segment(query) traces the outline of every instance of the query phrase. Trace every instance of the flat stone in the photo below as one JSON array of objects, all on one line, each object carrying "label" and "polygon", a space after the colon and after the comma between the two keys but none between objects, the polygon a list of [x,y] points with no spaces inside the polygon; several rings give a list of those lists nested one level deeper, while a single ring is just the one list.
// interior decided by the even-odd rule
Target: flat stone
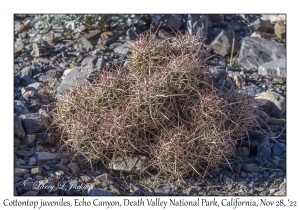
[{"label": "flat stone", "polygon": [[112,195],[109,191],[102,189],[97,188],[93,188],[88,191],[88,196],[112,196]]},{"label": "flat stone", "polygon": [[17,138],[21,139],[25,137],[25,132],[22,125],[21,120],[21,119],[18,115],[14,115],[14,136]]},{"label": "flat stone", "polygon": [[35,135],[27,134],[24,139],[24,144],[28,146],[29,145],[31,145],[35,140],[36,135],[35,137]]},{"label": "flat stone", "polygon": [[26,133],[30,134],[38,132],[44,132],[49,127],[49,123],[47,118],[37,113],[30,113],[28,114],[20,115],[20,117],[22,120],[22,124]]},{"label": "flat stone", "polygon": [[94,48],[94,46],[89,40],[85,38],[81,38],[81,43],[82,43],[84,48],[89,49],[90,49],[90,50]]},{"label": "flat stone", "polygon": [[286,49],[285,44],[267,40],[265,39],[260,39],[249,37],[245,37],[242,42],[242,45],[240,50],[239,61],[240,65],[244,67],[245,69],[250,70],[252,69],[257,70],[259,66],[263,65],[265,63],[281,58],[286,57]]},{"label": "flat stone", "polygon": [[32,77],[32,71],[31,67],[27,66],[25,67],[21,70],[21,73],[24,75],[28,75],[26,76]]},{"label": "flat stone", "polygon": [[267,163],[269,158],[271,157],[271,147],[270,143],[269,138],[265,137],[260,143],[257,147],[257,156],[259,163],[263,165]]},{"label": "flat stone", "polygon": [[268,62],[260,66],[259,66],[258,70],[258,74],[271,76],[276,77],[286,77],[286,57],[285,57],[272,61]]},{"label": "flat stone", "polygon": [[105,188],[106,187],[107,187],[112,184],[113,184],[113,179],[111,175],[107,173],[103,173],[105,174],[101,174],[101,175],[94,178],[94,181],[98,184]]},{"label": "flat stone", "polygon": [[58,100],[62,99],[61,95],[64,95],[69,91],[74,88],[77,84],[79,85],[83,85],[88,83],[88,82],[84,75],[79,69],[75,68],[71,70],[70,70],[68,74],[64,77],[63,81],[62,81],[57,89],[57,96]]},{"label": "flat stone", "polygon": [[128,39],[133,40],[137,39],[138,37],[137,33],[134,31],[130,29],[129,28],[126,32],[126,34],[128,38]]},{"label": "flat stone", "polygon": [[128,54],[131,48],[131,45],[129,43],[126,43],[122,44],[122,45],[115,48],[114,47],[114,52],[117,54],[121,54],[125,55],[123,54]]},{"label": "flat stone", "polygon": [[68,164],[69,172],[73,175],[77,174],[80,169],[78,165],[76,163],[72,162],[73,163]]},{"label": "flat stone", "polygon": [[20,80],[18,79],[16,75],[14,75],[14,85],[19,85],[20,84]]},{"label": "flat stone", "polygon": [[42,152],[35,152],[34,154],[37,160],[37,162],[44,162],[52,160],[56,158],[56,153]]},{"label": "flat stone", "polygon": [[26,169],[19,168],[15,168],[14,171],[14,176],[20,177],[28,173],[28,170]]},{"label": "flat stone", "polygon": [[244,164],[244,167],[243,167],[245,171],[254,172],[259,171],[259,168],[257,164]]},{"label": "flat stone", "polygon": [[[222,56],[226,56],[227,54],[231,53],[233,40],[233,32],[229,30],[222,30],[217,36],[208,46],[215,50],[216,53],[222,55]],[[239,43],[237,39],[235,39],[234,52],[234,53],[238,52],[239,48]]]},{"label": "flat stone", "polygon": [[254,97],[261,93],[265,92],[266,90],[266,89],[259,86],[246,86],[241,89],[236,90],[239,92],[237,93],[243,93],[248,95],[249,96]]},{"label": "flat stone", "polygon": [[286,124],[286,120],[284,119],[270,118],[269,118],[267,122],[267,123],[271,125],[282,124]]},{"label": "flat stone", "polygon": [[23,75],[23,73],[19,78],[19,80],[23,83],[27,85],[32,84],[38,82],[36,80],[32,78],[27,75]]},{"label": "flat stone", "polygon": [[274,27],[275,33],[275,34],[280,40],[284,40],[286,37],[286,25],[282,22],[277,22]]},{"label": "flat stone", "polygon": [[118,171],[130,173],[135,174],[139,174],[143,171],[145,163],[147,162],[148,158],[148,157],[140,155],[132,155],[131,157],[123,158],[120,156],[115,157],[110,164],[113,170]]},{"label": "flat stone", "polygon": [[81,42],[83,37],[84,38],[88,40],[92,45],[96,45],[96,44],[98,41],[100,37],[101,33],[101,32],[100,30],[96,30],[91,32],[90,33],[85,35],[81,38]]},{"label": "flat stone", "polygon": [[261,32],[272,34],[274,33],[274,27],[269,20],[258,19],[254,22],[253,23],[253,27],[254,27],[256,31]]},{"label": "flat stone", "polygon": [[279,94],[274,92],[275,91],[268,90],[265,92],[263,92],[257,95],[256,98],[259,99],[265,99],[270,101],[271,103],[272,101],[272,112],[271,116],[280,117],[285,114],[286,110],[286,101],[285,97],[284,97]]},{"label": "flat stone", "polygon": [[37,90],[38,90],[42,87],[42,83],[40,82],[34,82],[36,83],[29,84],[28,87],[32,87],[36,89]]},{"label": "flat stone", "polygon": [[272,148],[273,154],[275,156],[281,156],[284,152],[286,148],[286,145],[282,143],[277,142],[277,144],[276,142]]},{"label": "flat stone", "polygon": [[154,189],[154,191],[156,196],[166,196],[170,193],[172,189],[170,185],[166,184],[162,184],[158,186]]},{"label": "flat stone", "polygon": [[42,170],[41,171],[41,167],[37,166],[39,167],[32,168],[31,170],[31,174],[36,175],[41,174]]},{"label": "flat stone", "polygon": [[207,39],[208,33],[209,19],[207,15],[202,15],[201,14],[200,19],[198,19],[193,25],[193,31],[195,34],[197,36],[204,39]]}]

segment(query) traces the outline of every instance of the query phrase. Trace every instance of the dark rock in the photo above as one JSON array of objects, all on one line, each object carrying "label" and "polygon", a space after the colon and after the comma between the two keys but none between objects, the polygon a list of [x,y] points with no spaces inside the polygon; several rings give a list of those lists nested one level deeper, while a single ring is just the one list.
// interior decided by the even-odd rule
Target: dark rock
[{"label": "dark rock", "polygon": [[25,136],[24,140],[24,144],[28,146],[32,144],[35,140],[35,135],[31,135],[29,134]]},{"label": "dark rock", "polygon": [[158,32],[158,36],[163,39],[173,38],[176,36],[172,34],[164,30],[165,29],[160,29]]},{"label": "dark rock", "polygon": [[170,185],[166,184],[162,184],[158,186],[154,189],[154,191],[156,196],[167,196],[171,191],[172,190]]},{"label": "dark rock", "polygon": [[19,139],[15,138],[14,139],[14,148],[18,147],[21,143],[21,141]]},{"label": "dark rock", "polygon": [[260,66],[265,63],[281,58],[286,57],[286,49],[285,44],[275,42],[264,39],[260,39],[249,37],[245,37],[242,42],[242,45],[240,51],[239,61],[240,65],[244,67],[246,69],[252,69],[257,70],[259,66]]},{"label": "dark rock", "polygon": [[30,113],[29,111],[24,104],[24,103],[18,100],[14,100],[14,112],[18,114],[26,114]]},{"label": "dark rock", "polygon": [[225,28],[228,24],[228,22],[226,21],[220,21],[219,24],[221,28]]},{"label": "dark rock", "polygon": [[33,43],[32,46],[33,50],[33,54],[32,55],[36,57],[38,57],[45,53],[46,53],[46,48],[43,46],[36,43]]},{"label": "dark rock", "polygon": [[69,164],[68,163],[69,172],[73,175],[77,174],[80,169],[79,167],[76,163],[72,162]]},{"label": "dark rock", "polygon": [[56,145],[58,141],[59,137],[59,135],[55,133],[37,133],[36,135],[36,139],[41,145],[45,144],[52,145]]},{"label": "dark rock", "polygon": [[226,72],[224,67],[212,67],[211,69],[210,67],[210,71],[211,73],[214,77],[220,79],[218,78],[223,78],[223,79],[227,77],[227,72]]},{"label": "dark rock", "polygon": [[31,87],[21,88],[22,97],[21,95],[20,100],[22,102],[29,108],[36,110],[36,111],[40,109],[41,105],[45,105],[49,103],[48,99],[44,97],[38,93],[37,93],[35,88]]},{"label": "dark rock", "polygon": [[29,157],[28,165],[31,166],[35,165],[36,163],[36,158],[35,157],[31,157],[30,159]]},{"label": "dark rock", "polygon": [[274,157],[275,156],[281,156],[284,152],[286,146],[285,145],[285,144],[277,142],[278,143],[275,143],[272,149]]},{"label": "dark rock", "polygon": [[257,110],[257,115],[256,122],[259,127],[266,127],[267,123],[270,118],[268,114],[265,112],[261,110]]},{"label": "dark rock", "polygon": [[286,170],[286,159],[282,159],[279,164],[279,167],[283,169],[284,170]]},{"label": "dark rock", "polygon": [[239,147],[237,150],[238,155],[242,157],[248,157],[249,155],[249,149],[246,147]]},{"label": "dark rock", "polygon": [[[156,27],[160,26],[160,29],[164,29],[170,32],[171,28],[176,31],[178,31],[182,25],[182,20],[176,15],[166,14],[168,15],[161,15],[160,20],[159,18],[159,22],[156,26],[156,24],[154,24],[154,28],[158,28]],[[160,24],[162,25],[159,25]]]},{"label": "dark rock", "polygon": [[231,166],[234,171],[235,171],[238,175],[243,167],[243,165],[241,164],[232,164]]},{"label": "dark rock", "polygon": [[134,40],[138,38],[138,34],[137,36],[136,32],[132,31],[134,30],[128,29],[126,33],[127,36],[129,40]]},{"label": "dark rock", "polygon": [[20,83],[20,82],[16,75],[14,75],[14,85],[19,85]]},{"label": "dark rock", "polygon": [[20,116],[22,120],[22,124],[26,133],[30,134],[40,132],[47,131],[45,130],[49,127],[49,123],[47,118],[37,113],[28,113],[30,114],[25,114]]},{"label": "dark rock", "polygon": [[22,74],[19,79],[20,81],[26,85],[27,85],[37,82],[36,80],[32,78],[27,75],[24,75]]},{"label": "dark rock", "polygon": [[244,164],[244,167],[243,167],[245,171],[254,172],[259,171],[259,168],[257,164]]},{"label": "dark rock", "polygon": [[286,77],[286,58],[284,57],[279,59],[265,63],[258,68],[258,73],[262,75],[266,75],[274,77]]},{"label": "dark rock", "polygon": [[208,14],[208,15],[212,21],[217,22],[223,21],[224,19],[224,15],[210,14]]},{"label": "dark rock", "polygon": [[22,194],[22,196],[37,196],[39,192],[40,191],[29,191],[27,192]]},{"label": "dark rock", "polygon": [[57,90],[58,97],[58,100],[61,100],[62,98],[63,97],[59,95],[64,95],[78,84],[87,84],[88,81],[86,79],[84,75],[79,69],[75,68],[74,69],[70,69],[72,70],[65,76],[63,80],[60,84]]},{"label": "dark rock", "polygon": [[93,188],[88,191],[88,196],[112,196],[112,195],[109,191],[102,189],[97,188]]},{"label": "dark rock", "polygon": [[272,34],[274,33],[274,27],[269,20],[267,20],[257,19],[253,24],[254,29],[258,32],[262,32]]},{"label": "dark rock", "polygon": [[17,138],[21,139],[25,137],[25,132],[22,125],[21,120],[21,118],[17,115],[15,115],[14,118],[14,136]]},{"label": "dark rock", "polygon": [[269,138],[265,137],[260,143],[257,147],[257,156],[259,163],[263,165],[267,163],[269,158],[271,157],[271,147],[270,143]]},{"label": "dark rock", "polygon": [[[209,45],[212,49],[214,49],[216,53],[222,55],[222,56],[226,56],[227,54],[231,53],[232,49],[233,38],[234,36],[233,32],[229,30],[222,30],[217,36]],[[238,52],[239,48],[239,43],[237,38],[235,38],[234,50],[233,54],[234,53]]]}]

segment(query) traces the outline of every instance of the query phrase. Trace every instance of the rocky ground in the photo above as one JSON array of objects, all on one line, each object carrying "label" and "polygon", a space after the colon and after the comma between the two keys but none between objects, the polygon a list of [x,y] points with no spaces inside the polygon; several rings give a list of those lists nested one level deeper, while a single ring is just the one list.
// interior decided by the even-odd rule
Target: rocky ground
[{"label": "rocky ground", "polygon": [[[141,15],[133,16],[71,15],[15,15],[14,22],[14,144],[14,175],[15,195],[74,195],[213,195],[239,196],[244,195],[286,195],[286,74],[285,15],[197,15]],[[97,165],[92,168],[83,165],[80,157],[73,158],[60,151],[59,134],[48,131],[51,120],[51,112],[55,107],[54,101],[78,83],[92,80],[100,72],[112,68],[116,65],[123,65],[138,34],[155,32],[161,20],[162,24],[157,33],[157,38],[161,38],[174,36],[174,31],[185,33],[193,33],[207,40],[205,44],[218,54],[208,61],[211,71],[220,85],[235,86],[238,91],[245,92],[259,102],[260,128],[254,128],[249,134],[249,139],[238,142],[235,156],[230,160],[230,166],[222,165],[208,173],[204,179],[194,175],[187,179],[170,182],[166,177],[155,178],[153,172],[137,173],[143,166],[143,159],[127,161],[122,160],[114,162],[111,167],[115,170],[109,170],[109,166]],[[232,48],[234,53],[231,59]]]}]

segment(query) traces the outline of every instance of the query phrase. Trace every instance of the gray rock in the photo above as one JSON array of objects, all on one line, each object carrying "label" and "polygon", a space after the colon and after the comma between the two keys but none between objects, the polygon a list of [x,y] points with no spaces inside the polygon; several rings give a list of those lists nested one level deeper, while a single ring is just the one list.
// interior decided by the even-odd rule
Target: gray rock
[{"label": "gray rock", "polygon": [[20,100],[22,102],[28,107],[37,111],[38,110],[39,110],[42,105],[45,105],[49,103],[49,100],[43,96],[36,92],[36,89],[32,87],[21,88],[22,97],[21,95]]},{"label": "gray rock", "polygon": [[271,157],[271,147],[270,143],[269,138],[265,137],[260,143],[257,147],[257,156],[259,163],[263,165],[267,163],[269,158]]},{"label": "gray rock", "polygon": [[24,139],[24,144],[28,146],[32,144],[35,140],[35,135],[33,135],[27,134]]},{"label": "gray rock", "polygon": [[280,117],[285,114],[286,110],[286,101],[285,97],[281,96],[281,95],[270,90],[265,91],[267,92],[263,92],[257,95],[256,98],[259,99],[265,99],[270,101],[272,106],[272,115],[276,117]]},{"label": "gray rock", "polygon": [[284,152],[286,147],[285,144],[277,142],[278,143],[275,143],[272,149],[274,157],[275,156],[281,156]]},{"label": "gray rock", "polygon": [[76,163],[72,162],[69,164],[68,163],[69,171],[72,175],[73,175],[77,174],[80,169],[78,165]]},{"label": "gray rock", "polygon": [[112,196],[112,195],[109,191],[102,189],[97,188],[93,188],[88,191],[88,196]]},{"label": "gray rock", "polygon": [[259,171],[259,168],[257,164],[244,164],[244,169],[245,171],[254,172]]},{"label": "gray rock", "polygon": [[231,190],[232,189],[233,181],[232,179],[228,178],[225,179],[225,183],[227,186],[228,190]]},{"label": "gray rock", "polygon": [[15,138],[14,139],[14,148],[18,147],[21,143],[21,141],[19,139]]},{"label": "gray rock", "polygon": [[49,161],[55,159],[57,155],[55,154],[57,153],[42,152],[35,152],[34,155],[36,158],[37,162],[44,162]]},{"label": "gray rock", "polygon": [[95,30],[97,31],[93,31],[88,34],[84,35],[83,38],[86,38],[92,45],[96,45],[96,44],[98,41],[100,37],[101,33],[101,31],[99,30]]},{"label": "gray rock", "polygon": [[22,120],[22,124],[26,132],[26,133],[30,134],[34,133],[43,132],[49,127],[49,123],[47,118],[37,113],[31,113],[27,114],[21,115],[20,116]]},{"label": "gray rock", "polygon": [[135,174],[140,174],[143,170],[145,165],[148,160],[148,157],[140,155],[132,155],[131,157],[123,158],[120,156],[116,156],[112,161],[110,164],[113,170],[118,171],[130,173]]},{"label": "gray rock", "polygon": [[83,85],[88,83],[88,82],[84,75],[79,69],[75,68],[71,70],[70,70],[68,74],[65,76],[63,80],[59,86],[57,90],[57,94],[58,100],[61,100],[66,93],[73,88],[78,84]]},{"label": "gray rock", "polygon": [[14,176],[20,177],[28,173],[28,170],[26,169],[19,168],[15,168],[14,171]]},{"label": "gray rock", "polygon": [[106,187],[107,187],[112,184],[113,184],[113,179],[111,175],[107,173],[105,173],[101,175],[94,178],[94,181],[101,186],[105,188]]},{"label": "gray rock", "polygon": [[15,115],[14,118],[14,136],[17,138],[21,139],[25,137],[25,132],[22,125],[21,120],[21,118],[17,115]]},{"label": "gray rock", "polygon": [[37,133],[35,139],[41,144],[52,145],[56,145],[58,141],[59,135],[55,133]]},{"label": "gray rock", "polygon": [[21,73],[24,75],[28,75],[26,76],[32,77],[32,71],[31,67],[27,66],[25,67],[21,70]]},{"label": "gray rock", "polygon": [[86,49],[88,49],[92,50],[94,47],[94,45],[87,39],[83,37],[82,39],[81,37],[81,42]]},{"label": "gray rock", "polygon": [[240,176],[244,178],[246,178],[248,176],[247,173],[243,172],[241,172]]},{"label": "gray rock", "polygon": [[268,62],[258,67],[258,73],[262,75],[266,75],[276,77],[286,77],[286,57],[272,61]]},{"label": "gray rock", "polygon": [[29,84],[28,87],[32,87],[36,89],[37,90],[39,90],[41,88],[42,84],[41,82],[34,82],[36,83]]},{"label": "gray rock", "polygon": [[[234,36],[233,32],[230,30],[222,30],[217,36],[208,46],[215,50],[216,53],[222,55],[222,56],[226,56],[227,54],[231,53],[232,49],[233,38]],[[234,53],[238,52],[239,48],[239,43],[237,37],[235,40],[234,49]]]},{"label": "gray rock", "polygon": [[227,71],[226,73],[225,68],[221,67],[214,67],[210,68],[210,71],[212,75],[216,78],[223,78],[223,79],[227,77]]},{"label": "gray rock", "polygon": [[29,166],[32,166],[36,164],[36,158],[34,157],[30,157],[28,163]]},{"label": "gray rock", "polygon": [[274,34],[274,27],[271,23],[270,20],[257,19],[254,23],[253,21],[253,26],[257,32],[262,32],[272,34]]},{"label": "gray rock", "polygon": [[154,191],[156,196],[167,196],[171,191],[172,190],[170,185],[166,184],[162,184],[158,186],[154,189]]},{"label": "gray rock", "polygon": [[242,42],[242,45],[240,51],[239,61],[240,65],[244,67],[246,69],[252,69],[257,70],[259,66],[263,65],[265,63],[281,58],[286,57],[286,49],[285,44],[280,43],[263,39],[254,38],[250,37],[245,37]]},{"label": "gray rock", "polygon": [[254,97],[259,94],[264,92],[267,91],[266,89],[259,86],[246,86],[241,89],[236,90],[239,92],[237,93],[243,93],[248,95],[249,96]]},{"label": "gray rock", "polygon": [[46,52],[46,48],[43,46],[36,43],[33,43],[32,45],[33,51],[31,53],[32,56],[38,57],[45,53]]},{"label": "gray rock", "polygon": [[131,48],[131,44],[127,43],[124,43],[124,44],[115,48],[114,47],[114,52],[117,54],[128,54],[128,52],[129,52]]}]

